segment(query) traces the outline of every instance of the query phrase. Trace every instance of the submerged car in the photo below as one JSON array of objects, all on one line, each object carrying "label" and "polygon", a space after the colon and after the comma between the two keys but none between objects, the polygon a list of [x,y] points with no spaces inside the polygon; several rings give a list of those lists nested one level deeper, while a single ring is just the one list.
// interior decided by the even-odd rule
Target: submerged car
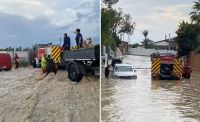
[{"label": "submerged car", "polygon": [[131,65],[127,64],[115,64],[113,72],[113,75],[118,78],[137,78],[137,75],[135,74],[135,70],[133,70],[133,67]]}]

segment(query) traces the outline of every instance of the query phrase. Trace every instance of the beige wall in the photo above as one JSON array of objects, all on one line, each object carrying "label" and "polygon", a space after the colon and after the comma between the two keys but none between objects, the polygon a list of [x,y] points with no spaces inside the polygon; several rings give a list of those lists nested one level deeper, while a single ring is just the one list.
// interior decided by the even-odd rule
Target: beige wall
[{"label": "beige wall", "polygon": [[197,70],[200,71],[200,54],[199,53],[191,52],[189,56],[189,63],[193,70]]}]

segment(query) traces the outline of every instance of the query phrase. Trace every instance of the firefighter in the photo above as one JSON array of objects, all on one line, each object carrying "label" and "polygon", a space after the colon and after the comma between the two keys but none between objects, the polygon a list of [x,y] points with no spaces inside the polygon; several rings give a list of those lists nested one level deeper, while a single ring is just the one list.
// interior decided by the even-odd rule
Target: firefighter
[{"label": "firefighter", "polygon": [[83,38],[81,32],[80,34],[80,29],[76,29],[76,37],[75,38],[77,47],[79,48],[83,48]]},{"label": "firefighter", "polygon": [[105,69],[105,78],[108,78],[109,76],[110,71],[109,70],[109,64]]},{"label": "firefighter", "polygon": [[42,72],[45,73],[46,71],[47,63],[45,53],[43,56],[42,54],[41,64]]},{"label": "firefighter", "polygon": [[88,48],[92,48],[93,47],[93,43],[91,39],[91,37],[89,37],[88,40]]},{"label": "firefighter", "polygon": [[186,79],[190,79],[192,71],[191,67],[190,66],[186,66],[186,70],[185,73],[186,71],[185,76]]},{"label": "firefighter", "polygon": [[18,69],[19,67],[19,57],[17,53],[16,53],[14,58],[15,64],[16,65],[15,69]]},{"label": "firefighter", "polygon": [[55,75],[57,72],[57,68],[56,70],[55,64],[53,60],[50,55],[48,55],[47,60],[47,74],[45,75],[47,75],[52,71],[53,71]]},{"label": "firefighter", "polygon": [[64,41],[63,46],[62,46],[65,51],[68,50],[69,51],[71,46],[70,37],[69,38],[66,32],[64,35]]}]

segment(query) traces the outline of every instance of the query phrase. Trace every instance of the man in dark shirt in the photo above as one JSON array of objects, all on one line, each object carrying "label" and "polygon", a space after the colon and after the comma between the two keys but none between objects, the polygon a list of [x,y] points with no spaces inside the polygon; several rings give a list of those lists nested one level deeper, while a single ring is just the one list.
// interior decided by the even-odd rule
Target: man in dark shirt
[{"label": "man in dark shirt", "polygon": [[81,32],[80,34],[80,29],[76,29],[76,39],[75,37],[76,43],[78,48],[82,48],[83,46],[82,47],[83,43],[83,38]]},{"label": "man in dark shirt", "polygon": [[57,72],[57,68],[56,70],[55,64],[53,60],[50,55],[48,55],[47,60],[47,74],[45,75],[47,75],[52,71],[53,71],[55,75]]},{"label": "man in dark shirt", "polygon": [[64,50],[70,50],[71,42],[70,41],[70,37],[67,36],[67,33],[65,33],[64,36],[64,42],[62,48],[63,46]]}]

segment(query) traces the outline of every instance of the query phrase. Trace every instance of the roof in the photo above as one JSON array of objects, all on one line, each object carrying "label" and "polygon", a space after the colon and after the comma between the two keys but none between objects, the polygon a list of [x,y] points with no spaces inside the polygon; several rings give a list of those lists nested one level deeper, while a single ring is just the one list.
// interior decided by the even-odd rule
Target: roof
[{"label": "roof", "polygon": [[[164,39],[166,40],[163,40],[155,42],[154,43],[167,42],[169,42],[169,39]],[[170,43],[172,41],[174,41],[175,37],[174,37],[170,39]]]}]

